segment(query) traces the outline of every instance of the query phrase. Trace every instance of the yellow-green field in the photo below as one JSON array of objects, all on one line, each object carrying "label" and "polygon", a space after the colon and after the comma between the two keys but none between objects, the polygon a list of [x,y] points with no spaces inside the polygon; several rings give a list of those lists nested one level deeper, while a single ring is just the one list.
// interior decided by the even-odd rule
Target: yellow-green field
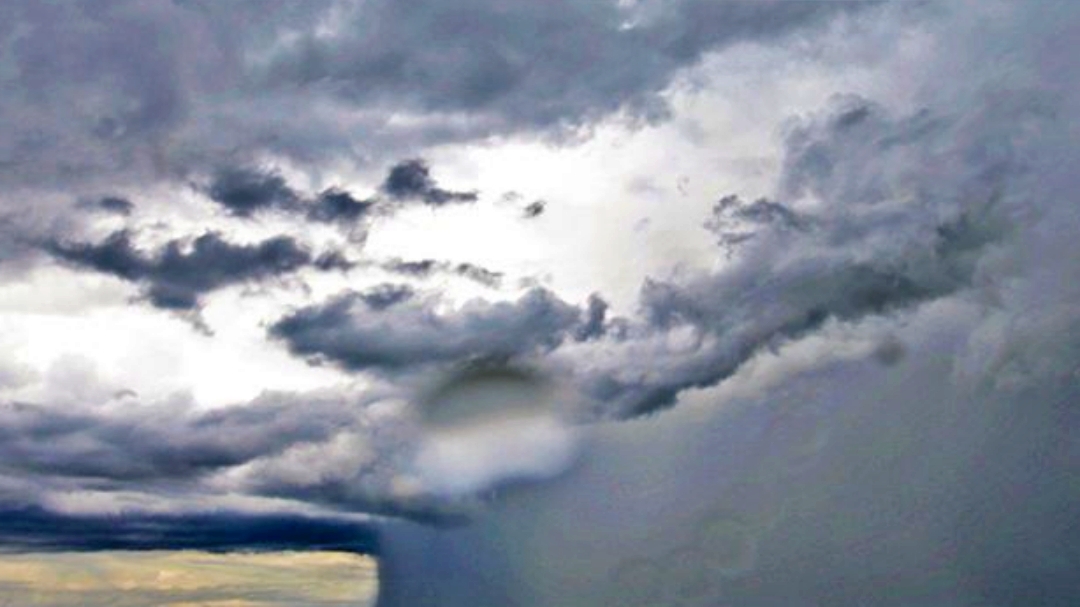
[{"label": "yellow-green field", "polygon": [[317,607],[343,605],[363,607],[374,603],[377,588],[376,563],[370,557],[334,552],[248,553],[217,554],[189,551],[162,551],[158,552],[121,552],[0,555],[0,607],[95,607],[100,606],[137,607]]}]

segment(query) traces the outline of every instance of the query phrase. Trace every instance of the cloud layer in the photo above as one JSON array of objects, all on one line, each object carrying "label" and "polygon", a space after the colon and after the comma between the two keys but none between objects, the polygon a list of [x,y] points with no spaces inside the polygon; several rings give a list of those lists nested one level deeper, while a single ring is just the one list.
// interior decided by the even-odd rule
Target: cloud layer
[{"label": "cloud layer", "polygon": [[[1077,308],[1076,117],[1080,112],[1070,48],[1080,21],[1072,5],[839,2],[455,2],[376,1],[12,3],[0,7],[1,80],[7,93],[0,107],[0,282],[19,303],[0,302],[0,550],[335,548],[380,554],[381,606],[920,604],[962,607],[1074,603],[1080,594],[1074,519],[1080,318]],[[230,384],[266,359],[255,385],[318,368],[325,385],[207,405],[184,393],[138,395],[125,384],[64,366],[72,353],[100,357],[135,332],[148,347],[113,357],[116,377],[172,373],[192,358],[215,356],[207,381]],[[621,148],[687,149],[720,177],[671,161],[628,160]],[[141,322],[175,312],[221,330],[180,336]],[[605,250],[613,232],[641,234],[640,250],[624,258]],[[102,276],[128,283],[149,306],[127,308]],[[605,288],[647,273],[631,306]],[[583,267],[609,261],[610,284],[582,284]],[[76,344],[74,328],[95,323],[108,338]],[[515,184],[592,179],[534,193]],[[238,298],[234,286],[274,286]],[[668,220],[690,217],[693,234]]]}]

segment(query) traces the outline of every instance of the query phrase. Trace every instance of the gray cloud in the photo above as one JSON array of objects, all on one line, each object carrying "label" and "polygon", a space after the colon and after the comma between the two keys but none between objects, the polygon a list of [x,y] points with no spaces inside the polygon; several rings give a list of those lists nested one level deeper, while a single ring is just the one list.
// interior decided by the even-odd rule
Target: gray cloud
[{"label": "gray cloud", "polygon": [[523,212],[524,217],[529,218],[534,218],[540,216],[545,212],[547,203],[543,200],[537,200],[524,207]]},{"label": "gray cloud", "polygon": [[415,295],[415,291],[407,285],[393,284],[383,284],[367,290],[358,294],[359,299],[369,308],[376,310],[382,310],[407,300],[411,298]]},{"label": "gray cloud", "polygon": [[[946,118],[932,118],[928,110],[909,117],[892,118],[880,107],[858,98],[841,98],[833,109],[796,127],[789,136],[782,185],[785,194],[795,199],[809,192],[821,201],[813,211],[797,211],[779,203],[763,200],[748,204],[727,196],[715,207],[707,226],[718,233],[733,258],[731,266],[718,273],[680,281],[648,280],[641,291],[642,332],[668,331],[687,326],[697,334],[693,353],[674,357],[664,375],[633,374],[636,363],[585,378],[586,389],[618,415],[646,413],[672,404],[684,388],[712,386],[728,377],[757,352],[811,332],[830,320],[852,321],[870,315],[888,314],[973,287],[984,255],[1011,236],[1010,207],[1022,203],[1013,184],[1022,174],[1008,138],[994,136],[999,151],[992,158],[978,152],[986,147],[979,124],[1000,132],[1001,108],[989,107],[963,119],[953,118],[951,127],[925,128],[925,123],[947,124]],[[934,169],[932,150],[951,145],[949,179],[917,180],[911,176]],[[1006,110],[1028,115],[1032,108],[1021,106]]]},{"label": "gray cloud", "polygon": [[723,196],[713,207],[711,214],[705,223],[705,228],[717,235],[719,244],[731,254],[740,245],[754,236],[756,232],[762,229],[785,230],[805,230],[809,227],[806,219],[783,204],[765,199],[759,199],[751,203],[745,203],[736,195]]},{"label": "gray cloud", "polygon": [[578,328],[575,333],[575,338],[580,341],[585,341],[598,338],[604,335],[606,331],[605,323],[607,312],[609,306],[607,302],[597,294],[593,293],[588,299],[584,322]]},{"label": "gray cloud", "polygon": [[[272,536],[261,538],[259,510],[244,518],[252,506],[220,506],[222,497],[283,498],[314,517],[309,524],[298,519],[296,534],[282,529],[279,548],[311,548],[335,539],[323,532],[306,543],[297,536],[304,527],[334,526],[323,508],[311,512],[314,504],[337,511],[386,514],[434,524],[462,521],[461,505],[441,500],[420,483],[406,494],[395,488],[408,478],[417,433],[405,412],[388,403],[397,393],[376,388],[362,395],[266,393],[252,402],[218,410],[200,411],[177,399],[160,402],[101,402],[60,405],[7,402],[0,404],[0,452],[5,460],[0,469],[0,510],[28,511],[32,525],[17,517],[0,526],[0,540],[12,548],[30,548],[44,524],[38,518],[57,521],[55,533],[39,533],[40,549],[174,548],[241,549],[246,533],[252,548],[271,548]],[[132,516],[119,519],[113,540],[103,537],[104,514],[121,506]],[[55,509],[56,495],[95,495],[79,502],[81,515]],[[192,533],[187,540],[178,537],[184,526],[202,520],[205,533]],[[60,533],[78,520],[87,523],[86,533]],[[230,534],[214,523],[228,520],[243,524]]]},{"label": "gray cloud", "polygon": [[477,200],[477,192],[460,192],[447,190],[439,187],[430,174],[430,169],[423,159],[409,159],[401,162],[391,167],[385,180],[382,185],[382,190],[391,198],[395,200],[419,200],[429,205],[438,206],[456,202],[473,202]]},{"label": "gray cloud", "polygon": [[316,221],[332,223],[332,222],[355,223],[366,216],[377,202],[374,198],[364,199],[358,199],[345,190],[334,188],[323,191],[311,204],[308,213],[309,219]]},{"label": "gray cloud", "polygon": [[286,183],[281,175],[273,171],[265,172],[249,169],[232,168],[218,171],[214,176],[207,192],[211,200],[223,206],[232,214],[243,217],[247,217],[258,211],[274,208],[287,209],[297,204],[298,196]]},{"label": "gray cloud", "polygon": [[274,55],[262,78],[268,87],[291,85],[319,86],[346,102],[360,105],[398,103],[419,112],[465,112],[498,129],[574,126],[624,108],[639,116],[656,116],[666,111],[659,94],[679,69],[693,64],[707,51],[741,41],[770,39],[867,5],[859,2],[795,3],[718,2],[681,0],[656,12],[648,2],[626,7],[614,2],[523,3],[510,7],[485,0],[472,0],[450,6],[434,2],[372,2],[345,12],[341,28],[331,36],[304,35]]},{"label": "gray cloud", "polygon": [[980,24],[967,29],[971,13],[938,6],[929,29],[937,44],[920,82],[927,109],[899,114],[858,98],[847,98],[792,125],[776,200],[809,223],[801,231],[731,215],[731,226],[749,234],[721,269],[695,277],[656,281],[642,295],[646,320],[633,326],[627,344],[609,344],[592,358],[577,351],[567,364],[612,382],[611,400],[598,398],[602,412],[627,393],[681,400],[684,406],[645,419],[597,425],[588,464],[550,485],[495,502],[485,520],[449,534],[404,524],[386,530],[379,605],[757,605],[840,604],[974,606],[1070,605],[1080,596],[1078,539],[1072,505],[1080,496],[1075,478],[1078,383],[1080,363],[1076,229],[1075,133],[1064,127],[1080,110],[1075,82],[1058,79],[1076,63],[1045,42],[1075,35],[1075,7],[1033,11],[1017,3],[996,3]]},{"label": "gray cloud", "polygon": [[[411,524],[387,525],[381,605],[781,605],[794,603],[975,606],[1072,605],[1080,594],[1074,509],[1080,322],[1077,312],[1076,132],[1075,60],[1067,52],[1078,20],[1070,3],[1030,8],[996,1],[988,8],[934,6],[911,40],[933,42],[905,64],[902,101],[840,97],[826,109],[785,124],[784,157],[776,190],[753,202],[723,197],[706,223],[730,254],[711,271],[654,278],[643,286],[636,320],[611,319],[599,295],[582,310],[539,288],[512,302],[473,302],[446,313],[413,287],[386,285],[295,310],[269,331],[294,354],[409,383],[418,370],[478,359],[533,359],[564,372],[584,417],[621,419],[691,404],[634,421],[588,427],[595,440],[580,467],[544,486],[498,488],[470,527],[435,531]],[[561,136],[618,112],[638,121],[665,116],[664,88],[712,49],[787,37],[813,54],[815,29],[865,4],[769,2],[432,3],[376,0],[356,3],[8,2],[1,7],[0,128],[0,259],[6,267],[43,239],[53,257],[135,282],[154,305],[190,310],[211,290],[299,269],[352,267],[345,254],[316,257],[288,236],[237,246],[215,232],[150,253],[136,249],[131,232],[117,232],[98,244],[71,241],[79,220],[55,216],[85,194],[182,184],[211,175],[210,197],[238,217],[290,206],[291,186],[271,172],[217,180],[219,167],[259,167],[269,157],[299,171],[380,166],[434,144],[530,130]],[[317,505],[443,522],[462,504],[434,502],[409,471],[416,439],[393,407],[300,395],[271,397],[226,411],[200,412],[175,405],[6,403],[0,410],[0,540],[21,548],[280,547],[335,546],[342,536],[296,521],[260,522],[230,515],[124,515],[110,534],[101,518],[42,510],[48,496],[89,492],[199,501],[230,495],[279,497],[295,507]],[[421,161],[391,167],[381,195],[435,206],[476,196],[440,187]],[[333,189],[299,200],[309,220],[349,224],[366,218],[374,201]],[[418,277],[447,271],[486,281],[477,266],[422,259],[386,269]]]},{"label": "gray cloud", "polygon": [[519,357],[549,350],[557,346],[578,323],[580,310],[562,301],[548,291],[538,288],[530,291],[516,301],[492,303],[475,300],[450,313],[440,314],[432,310],[432,301],[407,298],[390,307],[371,306],[362,294],[353,292],[340,295],[323,304],[302,308],[277,321],[270,329],[271,336],[284,342],[293,354],[336,363],[353,370],[372,369],[396,370],[430,364]]},{"label": "gray cloud", "polygon": [[[660,92],[679,69],[691,65],[708,51],[745,40],[765,40],[824,23],[828,18],[864,7],[863,2],[780,3],[680,1],[658,14],[647,5],[630,9],[611,2],[546,4],[524,3],[511,8],[485,0],[471,0],[464,4],[315,1],[299,6],[277,3],[154,2],[76,3],[55,6],[22,0],[5,4],[0,41],[11,50],[4,73],[6,110],[0,120],[0,171],[6,181],[49,189],[66,184],[130,185],[203,173],[221,166],[281,155],[308,167],[332,159],[359,159],[456,139],[559,125],[581,125],[624,108],[634,115],[653,116],[664,113]],[[421,126],[391,124],[387,117],[402,110],[446,115]],[[471,127],[455,124],[454,113],[469,114]],[[331,19],[337,25],[329,35],[319,29]]]},{"label": "gray cloud", "polygon": [[355,419],[357,414],[344,402],[329,400],[313,400],[303,405],[287,398],[269,396],[251,405],[198,414],[177,403],[142,404],[120,412],[85,406],[73,409],[26,403],[7,403],[0,406],[0,448],[5,456],[4,470],[56,478],[80,479],[114,487],[127,482],[164,483],[193,479],[267,455],[278,453],[295,444],[325,440],[337,430]]},{"label": "gray cloud", "polygon": [[84,515],[54,512],[38,507],[0,509],[0,546],[5,552],[20,551],[44,552],[55,551],[149,550],[155,549],[224,551],[233,550],[337,550],[377,555],[378,542],[376,533],[371,525],[334,517],[316,517],[282,514],[261,514],[224,511],[171,514],[124,513],[108,515]]},{"label": "gray cloud", "polygon": [[167,309],[190,310],[199,307],[200,296],[224,286],[289,273],[312,263],[311,254],[290,237],[280,236],[251,245],[236,245],[228,242],[219,233],[208,232],[192,240],[190,251],[185,251],[180,240],[169,241],[161,250],[150,256],[143,254],[134,245],[130,231],[122,230],[112,234],[99,244],[56,242],[47,244],[48,251],[62,261],[112,275],[142,285],[147,298],[154,306]]},{"label": "gray cloud", "polygon": [[[277,171],[236,167],[217,170],[206,187],[206,193],[211,200],[227,209],[232,215],[247,218],[259,213],[274,210],[286,213],[302,214],[312,221],[353,225],[369,216],[379,205],[380,199],[375,196],[360,200],[348,191],[337,187],[328,188],[309,200],[293,189]],[[390,168],[380,190],[391,200],[402,202],[416,202],[436,206],[457,202],[475,202],[478,197],[476,192],[458,192],[440,188],[431,176],[429,166],[420,158],[400,162]]]},{"label": "gray cloud", "polygon": [[437,273],[448,273],[464,277],[489,287],[499,287],[503,278],[503,273],[466,262],[457,263],[430,259],[412,260],[392,259],[380,264],[383,269],[394,273],[417,278],[428,278]]}]

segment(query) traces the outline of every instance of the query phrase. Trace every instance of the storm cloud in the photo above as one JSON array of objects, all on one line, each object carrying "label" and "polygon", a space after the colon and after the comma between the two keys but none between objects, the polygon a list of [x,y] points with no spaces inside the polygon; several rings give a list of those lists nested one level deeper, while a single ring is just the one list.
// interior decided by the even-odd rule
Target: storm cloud
[{"label": "storm cloud", "polygon": [[556,347],[579,322],[580,310],[562,301],[549,291],[537,288],[528,292],[515,301],[493,303],[476,300],[465,303],[459,309],[444,313],[434,311],[431,300],[402,299],[396,305],[384,306],[380,298],[373,307],[369,301],[372,295],[354,292],[342,294],[322,304],[302,308],[279,320],[270,327],[270,336],[283,341],[293,354],[336,363],[353,370],[371,369],[406,370],[411,367],[439,363],[512,358],[548,351]]},{"label": "storm cloud", "polygon": [[329,93],[351,104],[365,105],[397,100],[415,112],[468,113],[494,130],[574,126],[622,109],[636,116],[653,117],[666,113],[665,103],[658,94],[682,68],[693,65],[707,51],[747,40],[769,40],[803,28],[818,25],[831,17],[871,5],[863,2],[786,3],[720,2],[680,0],[660,11],[650,3],[620,4],[615,2],[520,4],[510,7],[485,0],[472,0],[449,7],[437,2],[402,3],[381,1],[343,12],[341,26],[329,36],[304,35],[272,55],[262,79],[270,86],[324,83]]},{"label": "storm cloud", "polygon": [[[951,123],[924,110],[913,116],[890,117],[882,108],[862,99],[840,98],[835,107],[793,129],[789,137],[781,188],[791,198],[813,193],[820,201],[814,211],[798,212],[778,202],[761,200],[747,205],[731,195],[720,200],[706,226],[721,236],[720,244],[732,256],[731,265],[718,274],[703,274],[684,281],[648,280],[643,286],[640,299],[643,334],[686,329],[694,334],[691,353],[674,356],[666,373],[649,381],[634,372],[636,362],[628,360],[609,373],[596,373],[584,379],[588,391],[619,415],[647,413],[672,404],[681,390],[711,386],[727,378],[756,353],[818,330],[829,320],[852,321],[868,316],[893,313],[972,288],[983,256],[1011,236],[1010,205],[1025,204],[1012,182],[1023,179],[1008,136],[999,132],[1000,111],[1029,114],[1031,107],[989,107]],[[988,143],[978,134],[991,127],[999,152],[988,158],[982,152]],[[955,165],[946,180],[936,176],[944,156]],[[877,162],[866,166],[866,145],[874,145]],[[911,178],[929,171],[935,172],[931,182]],[[924,128],[929,121],[940,125],[937,129]],[[944,145],[953,149],[932,155]]]},{"label": "storm cloud", "polygon": [[[966,607],[1074,604],[1080,595],[1075,515],[1080,340],[1076,117],[1080,112],[1073,54],[1080,19],[1073,4],[877,2],[367,0],[219,3],[184,1],[38,3],[18,0],[0,5],[0,182],[0,550],[201,549],[337,549],[379,553],[382,607],[855,604]],[[175,321],[202,313],[228,330],[197,336]],[[73,354],[94,362],[105,380],[66,365]],[[257,297],[230,297],[229,287],[271,285]],[[128,305],[130,290],[169,315]],[[479,192],[524,192],[498,202]]]},{"label": "storm cloud", "polygon": [[0,545],[4,552],[20,551],[51,552],[118,550],[202,550],[206,551],[333,550],[377,555],[377,534],[370,525],[342,519],[281,514],[258,514],[239,512],[214,512],[179,514],[120,513],[109,515],[84,515],[52,512],[39,507],[0,510]]}]

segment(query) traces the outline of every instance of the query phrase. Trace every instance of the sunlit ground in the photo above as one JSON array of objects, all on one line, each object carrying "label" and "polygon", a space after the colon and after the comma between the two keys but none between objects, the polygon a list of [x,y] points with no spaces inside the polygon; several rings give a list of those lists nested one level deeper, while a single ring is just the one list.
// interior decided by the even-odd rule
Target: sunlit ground
[{"label": "sunlit ground", "polygon": [[219,554],[187,551],[162,551],[158,552],[114,552],[0,556],[0,607],[50,606],[79,607],[113,606],[208,607],[316,607],[344,605],[362,607],[374,604],[377,588],[377,569],[374,559],[360,555],[325,552],[286,553]]}]

